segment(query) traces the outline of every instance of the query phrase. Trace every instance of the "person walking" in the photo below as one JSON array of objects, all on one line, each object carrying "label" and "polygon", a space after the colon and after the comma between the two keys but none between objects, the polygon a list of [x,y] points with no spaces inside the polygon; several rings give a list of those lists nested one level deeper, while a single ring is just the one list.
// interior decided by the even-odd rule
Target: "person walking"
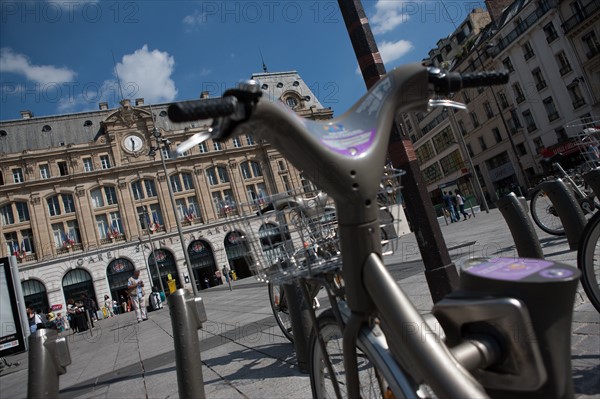
[{"label": "person walking", "polygon": [[107,315],[107,317],[112,317],[114,316],[113,309],[113,302],[111,298],[107,295],[105,295],[104,298],[104,304],[106,309]]},{"label": "person walking", "polygon": [[31,334],[34,334],[37,330],[43,326],[42,320],[40,316],[30,307],[27,308],[28,322]]},{"label": "person walking", "polygon": [[450,216],[451,223],[453,223],[457,221],[457,220],[451,196],[451,192],[442,192],[443,194],[442,199],[446,208],[447,209]]},{"label": "person walking", "polygon": [[456,191],[455,189],[455,193],[456,201],[461,215],[462,214],[464,218],[463,222],[464,221],[471,217],[471,214],[467,213],[464,208],[464,200],[460,194],[458,188]]},{"label": "person walking", "polygon": [[133,276],[128,279],[128,286],[129,292],[128,292],[133,308],[135,312],[138,323],[147,320],[146,309],[143,286],[144,288],[144,283],[140,277],[140,271],[135,269]]}]

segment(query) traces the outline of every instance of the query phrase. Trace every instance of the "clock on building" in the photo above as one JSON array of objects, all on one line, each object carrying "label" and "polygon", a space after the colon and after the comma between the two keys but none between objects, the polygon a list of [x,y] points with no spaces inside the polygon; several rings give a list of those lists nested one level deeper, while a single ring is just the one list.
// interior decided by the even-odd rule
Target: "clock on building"
[{"label": "clock on building", "polygon": [[145,139],[140,136],[136,134],[129,134],[124,137],[122,143],[123,148],[128,152],[133,153],[139,153],[143,148],[145,144]]}]

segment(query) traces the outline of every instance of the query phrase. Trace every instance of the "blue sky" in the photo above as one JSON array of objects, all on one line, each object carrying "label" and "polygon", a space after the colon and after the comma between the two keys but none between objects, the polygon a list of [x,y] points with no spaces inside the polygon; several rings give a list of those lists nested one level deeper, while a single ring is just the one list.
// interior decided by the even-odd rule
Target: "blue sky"
[{"label": "blue sky", "polygon": [[[332,107],[337,116],[352,105],[366,90],[336,1],[303,0],[299,1],[98,1],[17,1],[3,0],[0,5],[0,120],[19,119],[21,110],[30,110],[37,116],[96,110],[99,102],[107,101],[111,107],[116,106],[121,96],[115,73],[114,55],[124,97],[133,99],[143,97],[150,104],[197,98],[204,89],[215,96],[256,72],[262,72],[261,52],[269,72],[297,70],[324,106]],[[483,1],[445,1],[445,9],[439,0],[400,1],[396,0],[364,0],[363,4],[387,69],[423,59],[439,39],[451,33],[474,7],[485,7]]]}]

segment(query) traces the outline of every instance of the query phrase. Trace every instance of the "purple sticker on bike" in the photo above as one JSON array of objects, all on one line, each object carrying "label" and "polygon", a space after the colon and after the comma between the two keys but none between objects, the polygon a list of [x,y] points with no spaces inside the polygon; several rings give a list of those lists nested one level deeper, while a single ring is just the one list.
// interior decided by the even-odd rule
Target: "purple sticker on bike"
[{"label": "purple sticker on bike", "polygon": [[531,259],[501,258],[497,258],[472,267],[468,269],[468,273],[493,279],[514,281],[521,280],[536,273],[548,268],[555,263],[543,260]]},{"label": "purple sticker on bike", "polygon": [[326,146],[342,155],[356,157],[367,151],[371,146],[375,137],[375,129],[368,131],[356,130],[348,131],[340,122],[322,127],[328,132],[321,138],[322,143]]}]

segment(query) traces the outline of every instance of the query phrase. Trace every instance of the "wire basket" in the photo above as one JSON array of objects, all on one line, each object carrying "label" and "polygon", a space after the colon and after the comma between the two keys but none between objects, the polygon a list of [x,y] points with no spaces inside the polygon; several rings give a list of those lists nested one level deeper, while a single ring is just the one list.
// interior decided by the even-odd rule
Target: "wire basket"
[{"label": "wire basket", "polygon": [[[277,284],[288,283],[300,277],[312,276],[341,267],[341,252],[335,206],[333,200],[324,192],[304,187],[300,189],[239,205],[239,215],[230,219],[231,229],[239,233],[239,239],[244,242],[246,262],[259,281],[272,282]],[[399,236],[397,226],[401,221],[401,213],[400,177],[406,172],[396,169],[386,168],[382,177],[377,198],[380,208],[380,227],[384,255],[393,253],[397,248]]]}]

